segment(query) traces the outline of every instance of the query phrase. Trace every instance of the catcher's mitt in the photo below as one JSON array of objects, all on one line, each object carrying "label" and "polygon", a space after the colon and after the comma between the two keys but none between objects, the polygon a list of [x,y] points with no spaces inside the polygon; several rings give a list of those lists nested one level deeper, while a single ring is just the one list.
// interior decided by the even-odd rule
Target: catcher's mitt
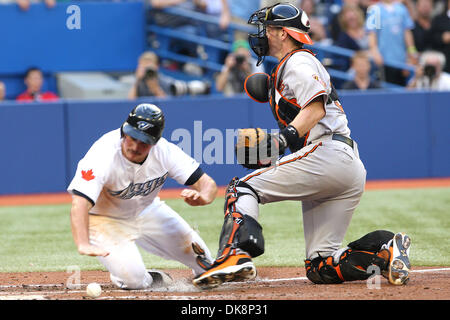
[{"label": "catcher's mitt", "polygon": [[278,156],[284,153],[287,144],[283,136],[278,134],[270,134],[259,128],[247,128],[245,129],[239,129],[238,133],[237,142],[235,146],[235,153],[237,158],[237,162],[248,169],[257,169],[270,166],[277,160]]}]

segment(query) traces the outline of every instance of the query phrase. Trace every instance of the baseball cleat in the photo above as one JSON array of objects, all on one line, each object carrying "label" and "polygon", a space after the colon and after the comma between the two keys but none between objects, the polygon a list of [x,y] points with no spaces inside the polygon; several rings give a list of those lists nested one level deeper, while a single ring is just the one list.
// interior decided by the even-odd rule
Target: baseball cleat
[{"label": "baseball cleat", "polygon": [[411,238],[404,233],[398,233],[394,236],[392,245],[390,248],[391,253],[390,262],[388,268],[388,279],[391,284],[396,285],[401,285],[406,284],[409,280],[409,275],[411,267],[409,259],[409,254],[411,242]]},{"label": "baseball cleat", "polygon": [[150,287],[153,288],[162,287],[166,287],[172,284],[174,282],[173,281],[172,277],[168,274],[162,271],[154,269],[152,269],[148,270],[148,272],[153,279],[153,281]]},{"label": "baseball cleat", "polygon": [[212,268],[193,279],[193,283],[195,286],[203,290],[210,289],[220,286],[222,283],[226,282],[243,281],[255,279],[257,273],[254,265],[249,255],[244,254],[240,254],[236,255],[231,255],[222,263],[215,266],[213,264]]}]

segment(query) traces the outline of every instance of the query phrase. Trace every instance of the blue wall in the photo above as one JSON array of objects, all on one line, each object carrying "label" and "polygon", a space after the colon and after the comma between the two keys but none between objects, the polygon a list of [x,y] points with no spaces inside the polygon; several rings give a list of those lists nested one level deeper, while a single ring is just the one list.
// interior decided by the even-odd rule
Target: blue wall
[{"label": "blue wall", "polygon": [[53,104],[31,105],[6,105],[0,104],[0,131],[2,138],[0,145],[0,194],[54,192],[63,190],[65,186],[66,167],[65,144],[63,104],[58,103]]},{"label": "blue wall", "polygon": [[[163,136],[174,143],[191,146],[189,154],[202,162],[202,167],[221,185],[226,185],[233,176],[242,176],[250,172],[235,163],[234,157],[227,164],[225,143],[235,140],[225,139],[227,131],[254,126],[270,129],[277,128],[267,104],[259,104],[246,97],[227,98],[219,97],[186,98],[158,100],[96,102],[88,101],[64,101],[48,104],[26,104],[6,103],[0,104],[0,134],[2,138],[0,164],[0,194],[55,192],[64,191],[75,171],[77,163],[94,141],[107,131],[120,127],[130,110],[139,102],[154,102],[164,110],[166,117],[166,127]],[[368,179],[383,179],[437,177],[450,176],[450,132],[448,122],[450,118],[450,92],[444,93],[391,93],[377,92],[373,93],[351,93],[341,94],[341,99],[349,120],[352,136],[358,143],[361,157],[368,172]],[[223,156],[217,155],[221,163],[206,163],[217,154],[212,151],[217,137],[224,137],[224,149],[215,151],[223,152]],[[166,187],[177,187],[176,182],[169,179]],[[213,138],[208,139],[208,132]]]},{"label": "blue wall", "polygon": [[[55,91],[55,83],[52,74],[56,72],[65,71],[131,71],[135,69],[138,57],[145,49],[145,15],[143,2],[114,2],[110,3],[104,2],[99,3],[91,2],[67,2],[59,3],[53,8],[49,9],[42,3],[32,5],[28,11],[22,11],[16,4],[0,5],[0,79],[5,82],[7,89],[7,99],[14,99],[17,94],[24,90],[23,79],[24,72],[31,66],[40,67],[46,73],[46,87]],[[71,21],[72,11],[67,12],[68,7],[74,4],[80,8],[80,29],[68,29],[67,20]]]}]

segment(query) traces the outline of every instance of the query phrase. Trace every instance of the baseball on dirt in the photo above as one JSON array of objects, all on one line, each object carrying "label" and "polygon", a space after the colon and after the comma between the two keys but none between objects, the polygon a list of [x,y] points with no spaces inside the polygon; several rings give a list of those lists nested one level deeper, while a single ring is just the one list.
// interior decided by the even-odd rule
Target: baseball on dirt
[{"label": "baseball on dirt", "polygon": [[96,298],[100,296],[102,292],[101,286],[97,283],[91,283],[87,285],[86,292],[89,297]]}]

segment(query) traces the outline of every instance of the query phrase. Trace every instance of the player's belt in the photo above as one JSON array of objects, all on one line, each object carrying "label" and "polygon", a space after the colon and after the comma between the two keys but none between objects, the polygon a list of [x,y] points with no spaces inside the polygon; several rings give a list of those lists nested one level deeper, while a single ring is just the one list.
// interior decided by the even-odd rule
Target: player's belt
[{"label": "player's belt", "polygon": [[354,144],[352,139],[344,136],[340,134],[333,134],[332,136],[332,140],[336,140],[344,143],[348,145],[353,149]]}]

